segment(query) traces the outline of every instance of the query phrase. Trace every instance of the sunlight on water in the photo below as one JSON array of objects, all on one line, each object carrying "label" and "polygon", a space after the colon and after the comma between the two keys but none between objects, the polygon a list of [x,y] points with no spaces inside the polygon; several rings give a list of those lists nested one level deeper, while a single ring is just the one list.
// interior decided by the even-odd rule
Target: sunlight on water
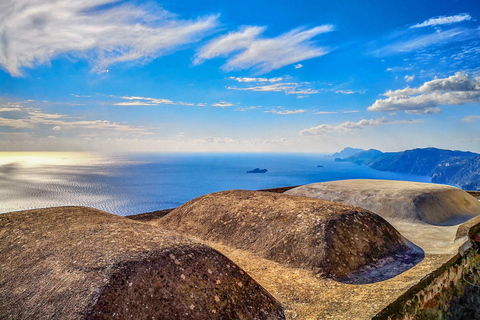
[{"label": "sunlight on water", "polygon": [[111,203],[122,204],[112,192],[115,187],[108,185],[108,177],[116,174],[111,170],[112,166],[120,163],[127,164],[135,163],[121,158],[92,153],[68,152],[1,152],[0,157],[0,212],[5,212],[56,206],[75,205],[88,206],[106,210],[113,210]]},{"label": "sunlight on water", "polygon": [[[209,193],[226,190],[237,189],[255,190],[306,184],[325,181],[359,178],[405,180],[424,182],[430,181],[427,177],[376,171],[364,166],[360,166],[349,163],[335,163],[332,158],[317,154],[140,154],[109,154],[69,152],[23,152],[13,153],[1,152],[0,157],[0,213],[47,207],[64,206],[86,206],[121,215],[128,215],[176,207],[196,197]],[[245,172],[257,167],[269,169],[267,174],[249,174]]]}]

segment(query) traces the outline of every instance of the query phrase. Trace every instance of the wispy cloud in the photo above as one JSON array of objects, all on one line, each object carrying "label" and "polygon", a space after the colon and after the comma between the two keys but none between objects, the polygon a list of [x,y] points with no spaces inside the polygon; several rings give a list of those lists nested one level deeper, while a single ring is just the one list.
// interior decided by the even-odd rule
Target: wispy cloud
[{"label": "wispy cloud", "polygon": [[[316,94],[320,92],[316,89],[312,88],[310,83],[304,82],[296,83],[298,82],[276,82],[278,83],[266,84],[261,84],[251,85],[246,87],[242,87],[230,86],[226,88],[230,90],[244,91],[267,92],[283,92],[288,95],[305,95]],[[272,80],[268,82],[273,82]]]},{"label": "wispy cloud", "polygon": [[470,123],[474,122],[478,120],[480,120],[480,115],[471,115],[473,116],[468,116],[463,118],[462,121],[465,122]]},{"label": "wispy cloud", "polygon": [[365,92],[364,90],[352,90],[349,89],[345,90],[336,90],[335,93],[342,94],[346,94],[348,95],[357,93],[362,94],[366,93]]},{"label": "wispy cloud", "polygon": [[463,28],[453,28],[446,30],[439,30],[425,34],[425,33],[409,35],[411,34],[405,34],[397,40],[392,41],[388,44],[375,52],[380,56],[386,56],[394,54],[411,52],[428,47],[444,45],[451,43],[460,42],[480,38],[480,30],[476,28],[475,29]]},{"label": "wispy cloud", "polygon": [[[132,96],[123,96],[118,98],[127,101],[117,102],[113,103],[113,105],[122,106],[158,106],[164,104],[171,105],[175,105],[194,106],[194,103],[178,101],[175,102],[169,99],[155,98],[150,97]],[[113,99],[118,97],[112,96]]]},{"label": "wispy cloud", "polygon": [[318,112],[313,112],[313,114],[335,114],[338,112],[334,111],[316,111]]},{"label": "wispy cloud", "polygon": [[299,69],[303,67],[303,65],[301,64],[297,64],[293,67],[296,69]]},{"label": "wispy cloud", "polygon": [[220,107],[222,108],[234,106],[234,104],[230,102],[224,101],[223,100],[216,103],[211,104],[211,106],[216,107]]},{"label": "wispy cloud", "polygon": [[251,106],[247,107],[239,107],[235,108],[235,111],[244,112],[253,110],[262,108],[262,106]]},{"label": "wispy cloud", "polygon": [[241,83],[260,82],[258,83],[267,82],[273,83],[277,82],[282,81],[285,79],[283,77],[267,78],[262,78],[244,77],[229,77],[229,79],[234,80]]},{"label": "wispy cloud", "polygon": [[32,68],[41,64],[47,64],[53,59],[64,53],[87,59],[92,63],[94,71],[101,72],[114,63],[125,61],[138,61],[143,62],[166,54],[186,44],[198,41],[218,25],[218,17],[213,15],[192,20],[181,20],[174,15],[154,5],[137,6],[130,4],[118,4],[116,0],[96,0],[74,1],[67,0],[47,1],[15,0],[5,0],[0,3],[0,34],[2,34],[2,49],[0,53],[0,63],[12,76],[20,76],[22,67]]},{"label": "wispy cloud", "polygon": [[[117,133],[122,134],[128,133],[134,135],[149,135],[153,134],[143,127],[136,127],[123,123],[113,122],[106,120],[81,120],[63,114],[55,113],[47,113],[38,108],[25,106],[18,104],[16,108],[22,114],[14,117],[0,117],[0,126],[16,130],[21,129],[31,130],[37,134],[47,131],[66,131],[71,134],[75,133],[86,132],[96,134],[106,133],[111,134]],[[4,108],[6,105],[0,105],[0,108]]]},{"label": "wispy cloud", "polygon": [[[377,41],[370,43],[374,48],[371,52],[378,56],[386,56],[421,51],[420,54],[424,54],[424,51],[430,49],[451,49],[452,45],[465,44],[480,38],[480,29],[477,27],[466,26],[458,23],[474,19],[468,13],[449,16],[443,16],[429,19],[423,22],[408,27],[400,28],[388,34]],[[425,28],[430,26],[434,28]]]},{"label": "wispy cloud", "polygon": [[472,20],[472,18],[469,14],[465,13],[460,14],[451,16],[441,16],[433,18],[431,18],[421,23],[416,24],[411,26],[411,29],[415,28],[419,28],[423,27],[432,26],[444,25],[448,24],[459,23],[459,22]]},{"label": "wispy cloud", "polygon": [[349,131],[362,129],[364,127],[369,127],[376,126],[387,123],[387,121],[384,117],[379,119],[363,119],[357,122],[347,121],[340,124],[339,125],[323,124],[300,131],[299,134],[303,136],[311,136],[322,135],[334,132],[338,132],[342,133],[349,132]]},{"label": "wispy cloud", "polygon": [[308,29],[298,28],[273,38],[265,38],[260,35],[265,31],[266,27],[250,26],[243,27],[238,31],[229,33],[214,39],[198,51],[194,63],[199,64],[208,59],[219,57],[227,57],[227,61],[222,68],[228,71],[254,68],[261,73],[263,73],[305,60],[322,56],[329,52],[328,48],[318,46],[310,40],[320,34],[330,32],[334,30],[333,25],[324,25]]},{"label": "wispy cloud", "polygon": [[307,111],[304,109],[288,110],[284,108],[280,107],[276,107],[269,111],[263,111],[266,113],[271,113],[281,115],[287,115],[304,113]]},{"label": "wispy cloud", "polygon": [[388,112],[403,111],[414,114],[422,114],[441,113],[439,105],[461,105],[467,103],[480,102],[480,77],[472,79],[467,75],[459,72],[454,75],[447,78],[431,80],[416,88],[412,88],[408,87],[394,91],[390,90],[383,94],[389,98],[376,100],[367,110],[372,111]]},{"label": "wispy cloud", "polygon": [[406,75],[404,78],[406,82],[410,82],[414,80],[415,78],[415,76],[413,75]]}]

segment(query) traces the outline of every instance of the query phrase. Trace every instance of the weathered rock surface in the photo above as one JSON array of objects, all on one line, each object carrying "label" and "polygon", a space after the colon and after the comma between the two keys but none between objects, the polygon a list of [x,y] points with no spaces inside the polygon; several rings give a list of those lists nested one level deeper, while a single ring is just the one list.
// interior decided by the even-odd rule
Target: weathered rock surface
[{"label": "weathered rock surface", "polygon": [[408,253],[410,250],[402,236],[387,222],[377,215],[363,209],[333,202],[266,192],[234,190],[205,195],[190,201],[176,209],[164,217],[150,222],[155,225],[195,236],[206,241],[212,241],[253,253],[261,257],[294,267],[298,267],[320,272],[329,277],[340,278],[346,277],[366,265],[376,263],[379,259],[396,254]]},{"label": "weathered rock surface", "polygon": [[346,180],[318,183],[301,186],[287,191],[286,194],[310,197],[344,203],[361,207],[371,211],[385,218],[399,219],[411,222],[424,222],[437,225],[455,225],[466,221],[480,214],[480,202],[466,192],[454,187],[442,185],[401,181],[360,179],[358,180]]},{"label": "weathered rock surface", "polygon": [[461,234],[457,233],[457,225],[480,215],[480,203],[473,197],[466,192],[451,186],[400,181],[378,180],[343,180],[307,185],[292,189],[285,193],[307,196],[355,205],[372,211],[386,219],[390,223],[405,237],[423,250],[427,254],[443,254],[454,255],[465,240]]},{"label": "weathered rock surface", "polygon": [[61,207],[0,214],[0,319],[232,319],[284,319],[282,308],[278,302],[256,282],[236,265],[217,251],[179,235],[146,224],[92,209],[80,207]]}]

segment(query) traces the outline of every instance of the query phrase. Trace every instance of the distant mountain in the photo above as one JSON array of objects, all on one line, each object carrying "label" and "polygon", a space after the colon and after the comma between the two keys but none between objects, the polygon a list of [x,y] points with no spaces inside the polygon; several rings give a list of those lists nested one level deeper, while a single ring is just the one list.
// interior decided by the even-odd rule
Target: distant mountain
[{"label": "distant mountain", "polygon": [[422,175],[432,177],[432,182],[456,185],[464,189],[473,190],[480,190],[480,158],[479,154],[470,152],[448,150],[433,148],[422,148],[397,152],[383,153],[378,150],[372,149],[360,152],[356,154],[342,159],[336,157],[335,161],[346,161],[365,165],[377,170]]},{"label": "distant mountain", "polygon": [[338,158],[346,158],[363,151],[365,151],[364,149],[347,147],[342,150],[342,151],[334,153],[334,154],[329,157]]},{"label": "distant mountain", "polygon": [[442,162],[454,158],[462,159],[471,158],[479,155],[471,152],[455,151],[432,148],[426,148],[422,149],[416,149],[393,153],[386,154],[380,158],[377,159],[369,165],[371,168],[382,171],[389,171],[430,176],[433,170]]},{"label": "distant mountain", "polygon": [[353,155],[345,158],[344,159],[340,158],[335,158],[336,163],[337,162],[352,162],[360,165],[363,164],[368,165],[373,161],[377,159],[385,154],[378,150],[374,149],[370,149],[368,150],[364,150]]},{"label": "distant mountain", "polygon": [[458,185],[467,190],[480,190],[480,156],[465,159],[457,158],[458,159],[453,158],[439,164],[433,171],[431,175],[432,177],[432,182],[437,183],[446,183]]}]

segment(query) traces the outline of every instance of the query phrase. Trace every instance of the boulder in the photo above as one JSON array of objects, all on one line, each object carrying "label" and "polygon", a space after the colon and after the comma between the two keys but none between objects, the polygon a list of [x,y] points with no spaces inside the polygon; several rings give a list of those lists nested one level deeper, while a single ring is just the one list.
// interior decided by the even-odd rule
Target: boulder
[{"label": "boulder", "polygon": [[208,319],[284,319],[282,307],[272,296],[234,263],[214,249],[171,232],[162,230],[147,224],[93,209],[78,207],[61,207],[0,214],[0,307],[2,319]]},{"label": "boulder", "polygon": [[210,194],[194,199],[177,208],[164,217],[149,222],[166,229],[175,230],[208,241],[217,242],[235,248],[248,251],[262,257],[290,266],[308,269],[328,277],[339,279],[347,278],[352,274],[366,265],[373,264],[380,259],[403,253],[413,253],[405,240],[389,223],[379,216],[367,210],[347,205],[322,200],[258,191],[234,190]]}]

